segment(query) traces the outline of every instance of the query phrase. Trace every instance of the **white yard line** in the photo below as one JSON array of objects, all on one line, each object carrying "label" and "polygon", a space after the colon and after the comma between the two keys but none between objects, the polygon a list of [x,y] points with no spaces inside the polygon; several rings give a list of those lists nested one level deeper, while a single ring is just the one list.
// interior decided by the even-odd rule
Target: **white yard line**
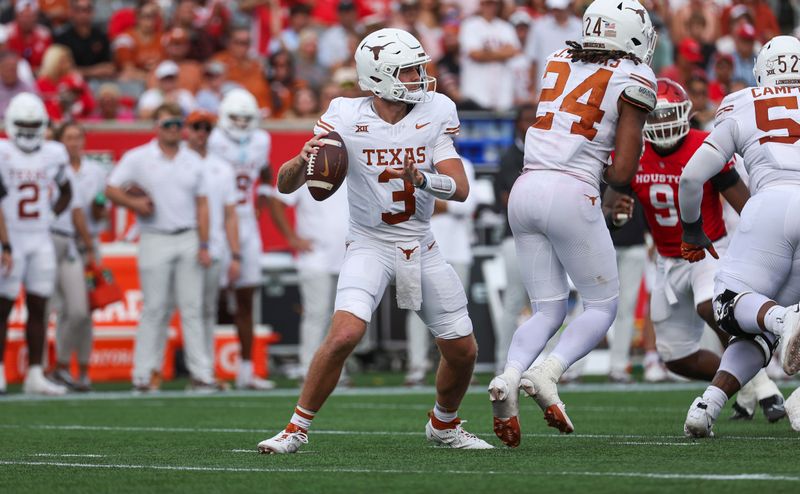
[{"label": "white yard line", "polygon": [[[346,468],[316,468],[312,467],[294,468],[268,468],[221,467],[125,464],[97,464],[39,461],[12,461],[0,460],[0,465],[38,466],[83,469],[117,469],[140,470],[187,471],[238,473],[308,473],[308,472],[337,474],[342,473],[368,474],[433,475],[449,474],[456,475],[508,475],[512,472],[491,470],[443,470],[429,471],[390,469]],[[516,471],[512,475],[540,477],[554,476],[622,477],[635,478],[683,480],[732,481],[752,480],[757,481],[777,481],[800,482],[800,476],[778,475],[763,473],[729,474],[693,474],[642,472],[593,472],[583,471],[546,472]]]},{"label": "white yard line", "polygon": [[700,443],[694,442],[662,442],[644,441],[642,442],[629,441],[625,442],[612,443],[610,444],[629,445],[645,445],[649,446],[653,445],[664,446],[696,446]]},{"label": "white yard line", "polygon": [[95,458],[103,458],[107,456],[102,454],[71,454],[49,453],[37,453],[29,456],[44,457],[74,457]]},{"label": "white yard line", "polygon": [[[111,426],[68,424],[40,424],[22,425],[0,424],[0,429],[19,429],[80,431],[122,432],[186,433],[225,433],[268,434],[276,428],[207,428],[185,427],[141,426]],[[525,433],[525,437],[565,439],[605,439],[682,440],[690,444],[690,440],[681,435],[600,434],[586,434],[576,433],[565,435],[554,433]],[[419,431],[375,431],[353,430],[328,430],[312,429],[309,435],[342,435],[365,436],[424,436],[424,432],[421,427]],[[743,440],[788,441],[800,441],[800,434],[792,436],[781,437],[771,436],[720,436],[713,439],[696,441],[699,443],[726,440]],[[493,433],[478,433],[478,436],[493,437]]]}]

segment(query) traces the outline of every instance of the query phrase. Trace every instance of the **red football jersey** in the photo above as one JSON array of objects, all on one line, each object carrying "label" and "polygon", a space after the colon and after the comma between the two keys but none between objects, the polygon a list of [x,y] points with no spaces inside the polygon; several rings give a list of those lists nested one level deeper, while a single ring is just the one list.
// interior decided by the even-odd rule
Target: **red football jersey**
[{"label": "red football jersey", "polygon": [[[682,230],[678,200],[678,187],[681,174],[688,161],[707,137],[708,132],[691,129],[681,145],[673,154],[661,156],[654,151],[650,143],[645,142],[645,150],[640,162],[639,170],[630,185],[643,207],[645,216],[650,228],[658,253],[666,257],[680,257]],[[722,213],[722,206],[719,194],[710,181],[704,184],[703,197],[701,207],[704,232],[714,242],[724,236],[726,231]],[[719,174],[728,173],[734,167],[734,162],[730,160]]]}]

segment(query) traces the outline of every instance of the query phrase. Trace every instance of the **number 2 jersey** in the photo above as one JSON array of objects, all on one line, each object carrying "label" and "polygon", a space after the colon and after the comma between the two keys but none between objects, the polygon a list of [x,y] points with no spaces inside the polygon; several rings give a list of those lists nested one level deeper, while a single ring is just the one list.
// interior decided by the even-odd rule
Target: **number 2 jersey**
[{"label": "number 2 jersey", "polygon": [[60,143],[52,141],[44,141],[39,149],[30,153],[23,152],[7,139],[0,139],[0,175],[5,192],[2,198],[3,213],[7,229],[12,232],[39,233],[49,235],[50,226],[54,218],[52,207],[58,197],[58,184],[69,180],[68,164],[69,160],[66,148]]},{"label": "number 2 jersey", "polygon": [[525,145],[524,169],[529,170],[557,170],[569,174],[598,188],[604,168],[614,147],[619,113],[617,102],[621,99],[649,112],[654,108],[656,101],[656,78],[651,68],[643,63],[637,64],[627,58],[599,64],[572,61],[567,48],[553,54],[547,59],[535,124],[528,129]]},{"label": "number 2 jersey", "polygon": [[[662,156],[655,152],[649,142],[645,142],[645,149],[641,159],[637,173],[629,186],[614,189],[627,194],[634,193],[641,204],[659,254],[665,257],[681,257],[680,249],[682,234],[678,196],[678,187],[681,174],[688,161],[704,141],[708,133],[691,128],[679,148],[669,155]],[[736,183],[740,177],[734,169],[734,161],[729,161],[720,173],[704,184],[703,198],[701,205],[702,216],[704,220],[703,228],[707,236],[714,242],[727,234],[722,213],[722,205],[719,192]]]},{"label": "number 2 jersey", "polygon": [[444,160],[459,157],[455,150],[452,139],[460,127],[455,105],[448,97],[435,92],[432,101],[415,104],[401,121],[392,125],[379,117],[372,106],[372,97],[334,99],[326,112],[318,121],[314,129],[314,134],[336,131],[341,135],[348,152],[347,186],[350,215],[350,234],[385,241],[398,242],[420,239],[428,235],[435,199],[431,194],[416,189],[408,182],[391,176],[385,171],[388,167],[402,169],[405,157],[410,156],[419,170],[436,173],[434,165]]},{"label": "number 2 jersey", "polygon": [[749,188],[753,195],[763,188],[776,185],[800,185],[800,96],[800,87],[773,86],[746,88],[724,97],[715,117],[715,128],[706,142],[727,157],[735,152],[742,156],[749,178]]}]

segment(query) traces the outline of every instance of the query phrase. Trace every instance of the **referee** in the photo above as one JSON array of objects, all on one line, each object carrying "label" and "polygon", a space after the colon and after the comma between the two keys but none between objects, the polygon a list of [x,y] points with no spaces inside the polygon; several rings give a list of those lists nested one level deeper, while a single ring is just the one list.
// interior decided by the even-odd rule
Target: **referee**
[{"label": "referee", "polygon": [[[212,361],[207,354],[201,316],[203,271],[211,262],[209,251],[209,215],[202,159],[198,154],[181,143],[181,133],[184,123],[181,108],[169,102],[158,107],[154,113],[156,139],[127,152],[110,174],[106,191],[108,199],[135,212],[141,232],[137,262],[143,299],[143,308],[136,336],[134,355],[133,384],[135,392],[157,391],[158,384],[157,376],[163,363],[163,349],[172,303],[176,303],[180,312],[186,362],[193,384],[213,383]],[[133,194],[129,191],[134,184],[147,194]]]}]

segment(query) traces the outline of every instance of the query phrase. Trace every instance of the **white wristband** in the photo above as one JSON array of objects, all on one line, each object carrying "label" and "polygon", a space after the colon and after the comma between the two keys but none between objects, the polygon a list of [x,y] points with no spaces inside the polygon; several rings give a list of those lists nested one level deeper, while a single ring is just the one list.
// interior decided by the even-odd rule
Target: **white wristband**
[{"label": "white wristband", "polygon": [[449,199],[455,194],[456,188],[455,180],[451,176],[440,174],[432,174],[425,172],[421,172],[424,178],[423,182],[418,188],[427,192],[439,199],[445,200]]},{"label": "white wristband", "polygon": [[274,189],[272,185],[262,184],[260,184],[257,188],[257,195],[260,196],[270,197],[274,196]]}]

